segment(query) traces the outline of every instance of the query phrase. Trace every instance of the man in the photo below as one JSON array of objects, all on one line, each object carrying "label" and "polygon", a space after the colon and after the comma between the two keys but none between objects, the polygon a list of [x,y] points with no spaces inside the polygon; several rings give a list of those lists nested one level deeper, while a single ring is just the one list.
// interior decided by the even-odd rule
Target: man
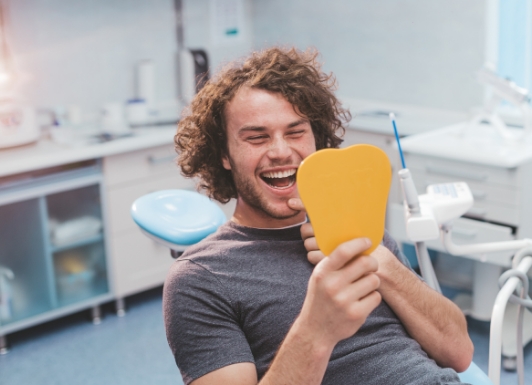
[{"label": "man", "polygon": [[222,202],[237,198],[234,216],[213,235],[188,249],[173,265],[164,287],[164,314],[168,341],[186,384],[200,385],[305,384],[459,384],[455,370],[464,371],[471,362],[473,347],[468,335],[464,316],[453,303],[431,289],[412,271],[394,241],[386,234],[382,244],[369,256],[359,255],[371,245],[368,239],[360,238],[344,243],[326,258],[320,253],[298,197],[295,175],[299,165],[306,156],[322,148],[338,146],[341,140],[338,136],[349,116],[334,95],[334,79],[321,72],[314,53],[274,48],[253,54],[241,65],[230,65],[204,87],[192,102],[188,113],[180,123],[175,139],[183,175],[197,177],[210,196]]}]

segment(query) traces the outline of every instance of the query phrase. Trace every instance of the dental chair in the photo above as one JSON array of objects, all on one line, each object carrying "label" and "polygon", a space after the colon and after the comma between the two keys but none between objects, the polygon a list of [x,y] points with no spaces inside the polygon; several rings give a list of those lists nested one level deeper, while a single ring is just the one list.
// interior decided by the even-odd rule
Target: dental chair
[{"label": "dental chair", "polygon": [[195,192],[187,190],[161,190],[143,196],[135,200],[131,209],[131,214],[134,221],[145,235],[159,243],[169,247],[172,257],[176,258],[182,254],[186,248],[200,241],[217,230],[227,219],[221,209],[207,197]]}]

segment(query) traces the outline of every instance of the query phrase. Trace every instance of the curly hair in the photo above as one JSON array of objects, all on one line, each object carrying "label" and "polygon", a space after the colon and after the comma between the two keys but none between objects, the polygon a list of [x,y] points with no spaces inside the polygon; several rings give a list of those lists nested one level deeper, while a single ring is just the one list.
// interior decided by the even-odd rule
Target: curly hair
[{"label": "curly hair", "polygon": [[174,140],[181,172],[185,177],[200,177],[199,188],[205,189],[210,197],[224,203],[238,196],[231,172],[223,167],[222,158],[228,154],[224,109],[242,86],[260,89],[280,94],[309,120],[315,138],[317,150],[324,148],[338,147],[343,140],[336,133],[345,134],[344,124],[352,118],[349,111],[344,109],[334,94],[336,87],[336,81],[332,74],[327,75],[321,71],[321,64],[316,61],[318,54],[315,50],[300,51],[294,48],[286,49],[275,47],[251,54],[244,62],[233,62],[223,68],[217,76],[207,82],[194,98],[178,125]]}]

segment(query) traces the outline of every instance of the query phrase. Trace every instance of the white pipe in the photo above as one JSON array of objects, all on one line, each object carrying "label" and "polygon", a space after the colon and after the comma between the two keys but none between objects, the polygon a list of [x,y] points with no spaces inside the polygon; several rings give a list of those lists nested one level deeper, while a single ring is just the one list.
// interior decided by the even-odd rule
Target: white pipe
[{"label": "white pipe", "polygon": [[[517,287],[520,282],[520,279],[516,277],[512,277],[504,284],[496,298],[492,314],[490,329],[489,367],[488,376],[494,385],[500,385],[500,368],[502,344],[502,330],[506,306],[510,297]],[[516,269],[526,274],[532,266],[532,257],[528,256],[521,261]]]}]

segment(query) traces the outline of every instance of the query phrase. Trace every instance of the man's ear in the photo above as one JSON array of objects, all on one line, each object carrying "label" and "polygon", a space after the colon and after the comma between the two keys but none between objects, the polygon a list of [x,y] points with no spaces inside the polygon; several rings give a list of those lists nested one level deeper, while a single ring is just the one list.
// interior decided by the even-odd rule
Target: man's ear
[{"label": "man's ear", "polygon": [[231,165],[228,156],[224,156],[226,155],[222,156],[222,161],[223,167],[227,170],[231,170]]}]

